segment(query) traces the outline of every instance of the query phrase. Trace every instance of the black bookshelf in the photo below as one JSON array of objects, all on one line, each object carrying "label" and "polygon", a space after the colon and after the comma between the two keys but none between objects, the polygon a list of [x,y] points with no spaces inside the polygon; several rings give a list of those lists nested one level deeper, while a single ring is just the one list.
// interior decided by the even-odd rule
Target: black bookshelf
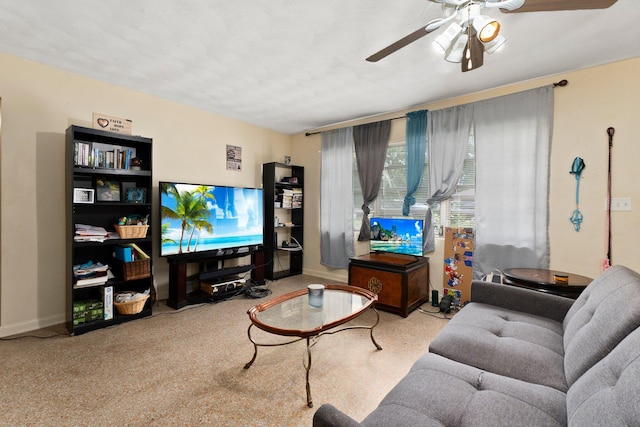
[{"label": "black bookshelf", "polygon": [[[104,291],[110,287],[113,294],[123,291],[142,292],[149,290],[153,295],[153,242],[151,226],[152,156],[152,139],[139,136],[126,135],[78,126],[70,126],[66,132],[66,235],[68,240],[66,258],[66,326],[70,334],[75,335],[152,315],[152,298],[147,299],[141,312],[133,314],[119,314],[116,307],[112,307],[113,317],[107,320],[97,311],[87,310],[78,315],[78,307],[86,301],[99,302],[105,303]],[[140,235],[127,238],[115,238],[118,234],[110,234],[104,241],[76,241],[76,225],[81,224],[103,228],[111,233],[122,217],[146,219],[148,227],[144,236]],[[90,261],[109,265],[112,275],[106,282],[83,286],[79,286],[74,274],[73,267]],[[145,266],[140,274],[127,274],[133,264],[125,265],[114,258],[116,246],[134,244],[149,257],[147,261],[137,260]]]},{"label": "black bookshelf", "polygon": [[266,279],[274,280],[302,273],[303,266],[304,222],[304,167],[274,162],[263,164],[264,226],[264,275]]}]

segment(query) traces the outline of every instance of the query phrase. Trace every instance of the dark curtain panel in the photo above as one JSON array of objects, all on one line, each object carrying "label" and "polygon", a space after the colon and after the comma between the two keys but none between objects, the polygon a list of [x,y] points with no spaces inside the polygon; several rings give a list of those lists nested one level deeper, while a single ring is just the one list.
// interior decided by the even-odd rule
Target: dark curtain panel
[{"label": "dark curtain panel", "polygon": [[357,126],[353,127],[353,133],[358,171],[363,197],[363,203],[362,207],[363,215],[358,241],[365,241],[370,239],[369,208],[369,204],[375,200],[379,191],[390,134],[391,122],[389,119],[384,121]]}]

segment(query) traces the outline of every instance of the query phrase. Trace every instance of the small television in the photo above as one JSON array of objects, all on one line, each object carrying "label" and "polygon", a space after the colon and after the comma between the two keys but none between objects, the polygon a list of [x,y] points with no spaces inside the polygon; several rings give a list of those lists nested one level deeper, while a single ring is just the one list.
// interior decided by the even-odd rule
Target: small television
[{"label": "small television", "polygon": [[248,252],[263,244],[263,189],[254,188],[171,182],[159,182],[160,219],[160,257],[179,256],[192,258]]},{"label": "small television", "polygon": [[417,256],[423,256],[423,228],[424,220],[408,218],[393,218],[371,217],[370,222],[371,235],[370,242],[370,248],[371,252],[384,252]]}]

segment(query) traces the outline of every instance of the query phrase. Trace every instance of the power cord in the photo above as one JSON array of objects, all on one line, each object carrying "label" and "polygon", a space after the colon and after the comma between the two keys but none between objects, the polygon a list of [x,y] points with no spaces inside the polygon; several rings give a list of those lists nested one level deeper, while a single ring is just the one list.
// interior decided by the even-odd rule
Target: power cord
[{"label": "power cord", "polygon": [[25,339],[29,338],[42,339],[49,339],[61,336],[69,336],[66,334],[58,333],[54,333],[56,334],[46,336],[30,335],[22,335],[11,337],[0,337],[0,341],[9,341]]},{"label": "power cord", "polygon": [[293,240],[300,249],[300,251],[304,252],[302,245],[297,241],[298,240],[294,238],[296,237],[290,236],[290,239]]},{"label": "power cord", "polygon": [[417,310],[422,313],[430,316],[433,317],[440,319],[450,320],[452,318],[448,316],[446,312],[442,312],[438,309],[437,311],[430,311],[426,310],[421,307],[418,307]]},{"label": "power cord", "polygon": [[271,289],[266,288],[259,286],[256,282],[251,281],[249,286],[245,289],[243,293],[246,298],[255,299],[264,298],[272,293]]}]

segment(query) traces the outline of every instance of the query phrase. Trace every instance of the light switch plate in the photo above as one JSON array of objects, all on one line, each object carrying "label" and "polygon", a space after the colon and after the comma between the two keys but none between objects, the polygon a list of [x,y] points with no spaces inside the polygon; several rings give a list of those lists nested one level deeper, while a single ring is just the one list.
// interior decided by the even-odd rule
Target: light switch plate
[{"label": "light switch plate", "polygon": [[[630,198],[612,198],[611,201],[611,211],[631,211],[632,209],[632,199]],[[606,208],[606,198],[605,200],[605,210]]]}]

